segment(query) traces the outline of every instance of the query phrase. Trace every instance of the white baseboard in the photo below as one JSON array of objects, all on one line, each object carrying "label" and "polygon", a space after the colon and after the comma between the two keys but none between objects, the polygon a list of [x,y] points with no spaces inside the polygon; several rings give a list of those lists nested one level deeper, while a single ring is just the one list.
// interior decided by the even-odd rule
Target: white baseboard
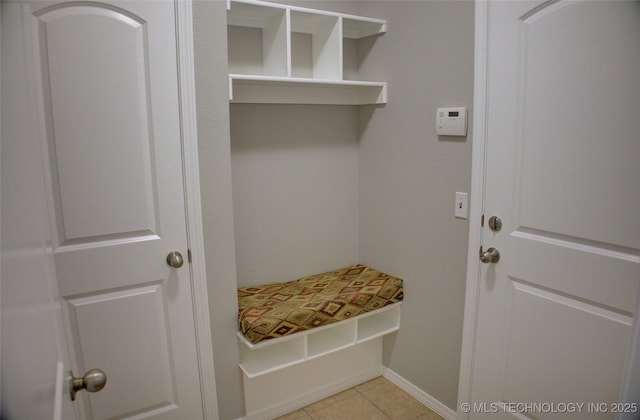
[{"label": "white baseboard", "polygon": [[428,407],[433,411],[447,420],[456,420],[456,412],[435,398],[425,392],[393,371],[387,368],[386,367],[383,375],[384,377]]},{"label": "white baseboard", "polygon": [[433,411],[447,420],[456,420],[456,412],[438,400],[416,386],[390,369],[382,367],[381,369],[377,369],[344,378],[338,381],[314,390],[310,392],[298,395],[293,398],[248,414],[244,417],[237,420],[262,420],[271,419],[297,410],[372,379],[382,375],[391,382],[406,392]]},{"label": "white baseboard", "polygon": [[290,400],[276,406],[267,407],[263,410],[249,414],[239,420],[260,420],[271,419],[295,411],[353,387],[382,375],[385,368],[373,371],[360,375],[347,378],[344,380],[316,390],[305,395],[298,396],[294,400]]}]

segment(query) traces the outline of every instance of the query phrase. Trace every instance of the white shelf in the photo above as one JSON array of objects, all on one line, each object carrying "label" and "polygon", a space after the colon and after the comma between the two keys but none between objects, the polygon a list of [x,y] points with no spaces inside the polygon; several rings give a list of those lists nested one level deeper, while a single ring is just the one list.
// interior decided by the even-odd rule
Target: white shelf
[{"label": "white shelf", "polygon": [[256,344],[251,343],[245,336],[238,332],[240,344],[240,367],[248,378],[256,377],[344,349],[398,330],[400,325],[400,317],[401,301],[371,312],[366,313],[350,319],[295,334],[282,338],[266,340]]},{"label": "white shelf", "polygon": [[229,74],[229,81],[230,103],[263,103],[286,104],[326,104],[349,105],[384,104],[387,100],[387,90],[386,83],[380,82],[351,81],[347,80],[328,80],[308,78],[291,78],[237,74]]},{"label": "white shelf", "polygon": [[355,16],[343,15],[343,37],[349,39],[361,39],[369,36],[387,33],[386,32],[386,21],[382,20],[368,18]]},{"label": "white shelf", "polygon": [[253,0],[230,0],[228,14],[228,39],[230,82],[230,103],[337,104],[344,105],[383,104],[387,100],[386,83],[359,81],[359,73],[356,43],[358,39],[386,32],[386,21],[382,20]]}]

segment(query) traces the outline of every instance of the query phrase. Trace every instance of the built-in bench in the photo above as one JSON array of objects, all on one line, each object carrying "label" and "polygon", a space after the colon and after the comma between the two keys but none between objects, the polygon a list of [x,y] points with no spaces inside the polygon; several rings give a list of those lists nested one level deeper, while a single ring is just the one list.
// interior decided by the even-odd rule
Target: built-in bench
[{"label": "built-in bench", "polygon": [[240,367],[243,373],[246,419],[272,418],[294,410],[380,375],[385,371],[382,362],[382,336],[398,330],[400,325],[400,312],[403,296],[403,280],[363,265],[358,264],[352,266],[287,282],[238,288],[239,310],[238,314],[239,330]]},{"label": "built-in bench", "polygon": [[403,283],[401,279],[363,265],[358,264],[352,266],[287,282],[239,288],[238,293],[239,310],[240,366],[247,377],[251,378],[337,351],[397,330],[399,326],[401,301],[403,297]]}]

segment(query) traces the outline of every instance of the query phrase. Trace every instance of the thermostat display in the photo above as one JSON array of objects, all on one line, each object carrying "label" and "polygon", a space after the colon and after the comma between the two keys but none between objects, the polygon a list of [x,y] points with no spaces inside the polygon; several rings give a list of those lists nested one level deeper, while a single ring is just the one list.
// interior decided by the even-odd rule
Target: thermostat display
[{"label": "thermostat display", "polygon": [[467,126],[466,107],[459,107],[457,108],[438,108],[437,111],[436,121],[437,135],[450,136],[466,136],[467,130]]}]

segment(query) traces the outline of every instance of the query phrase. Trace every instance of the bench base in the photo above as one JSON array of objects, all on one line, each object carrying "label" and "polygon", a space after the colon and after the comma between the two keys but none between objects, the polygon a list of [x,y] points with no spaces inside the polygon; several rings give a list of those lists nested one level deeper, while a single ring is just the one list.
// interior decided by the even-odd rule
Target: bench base
[{"label": "bench base", "polygon": [[259,376],[251,377],[244,374],[244,391],[245,397],[246,419],[264,419],[273,418],[296,410],[381,375],[384,370],[382,363],[382,344],[383,338],[381,336],[337,351]]}]

